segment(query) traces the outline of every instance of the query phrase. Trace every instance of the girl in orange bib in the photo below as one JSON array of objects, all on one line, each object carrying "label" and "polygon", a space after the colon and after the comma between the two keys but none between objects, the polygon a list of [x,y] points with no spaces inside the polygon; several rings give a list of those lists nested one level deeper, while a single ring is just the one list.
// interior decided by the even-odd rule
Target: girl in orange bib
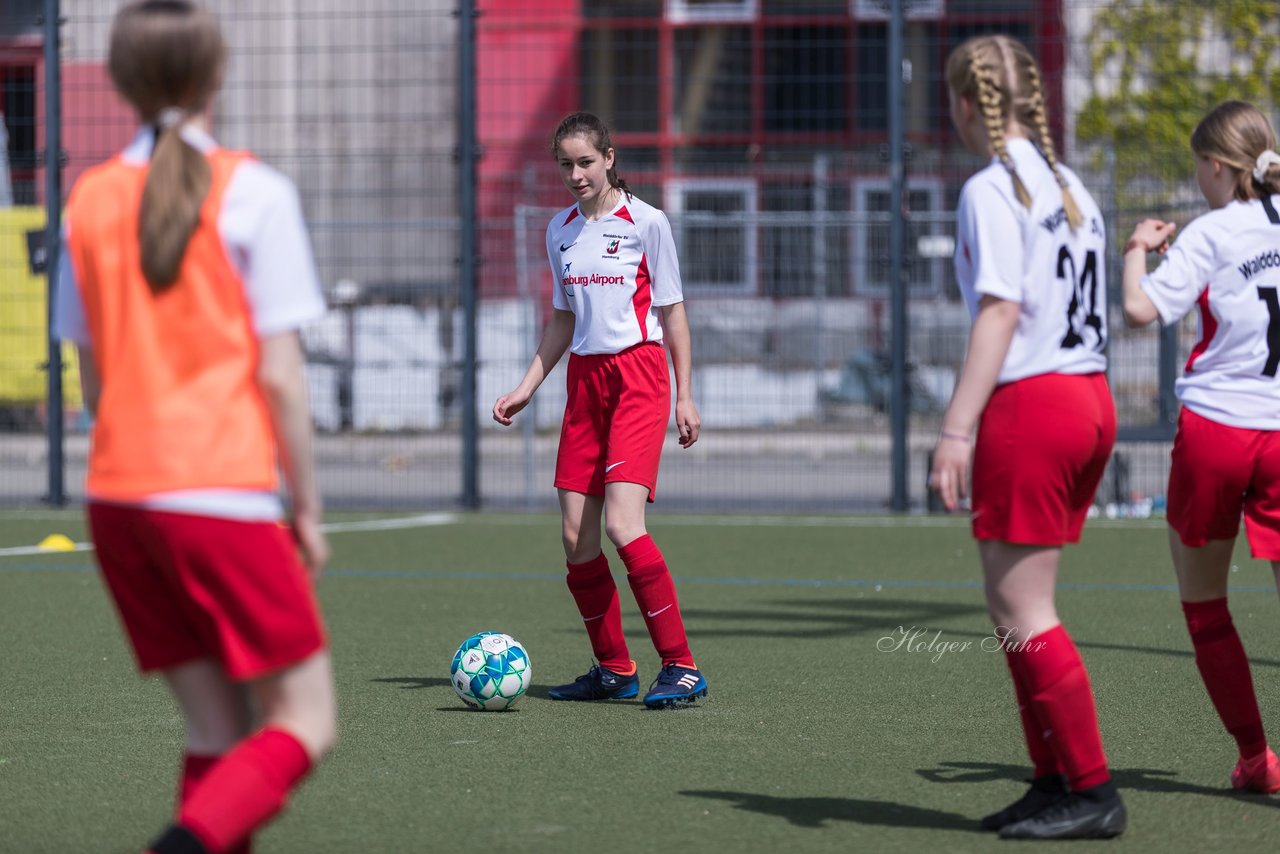
[{"label": "girl in orange bib", "polygon": [[[175,821],[148,849],[156,853],[249,851],[250,835],[282,808],[290,791],[330,748],[335,738],[335,700],[327,643],[312,584],[328,557],[311,458],[311,429],[298,328],[325,311],[295,188],[286,178],[243,153],[221,150],[207,132],[205,112],[222,78],[225,48],[216,20],[189,0],[136,0],[118,12],[111,31],[109,70],[118,91],[138,111],[143,127],[125,152],[82,176],[68,202],[54,334],[79,346],[85,398],[95,416],[86,493],[98,562],[142,671],[162,674],[184,714],[186,733]],[[277,465],[283,469],[291,500],[287,520],[277,493]]]}]

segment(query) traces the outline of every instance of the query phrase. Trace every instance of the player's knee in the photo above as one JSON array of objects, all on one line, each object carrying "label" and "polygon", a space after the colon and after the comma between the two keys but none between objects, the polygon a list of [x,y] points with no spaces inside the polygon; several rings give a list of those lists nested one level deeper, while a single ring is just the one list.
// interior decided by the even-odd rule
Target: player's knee
[{"label": "player's knee", "polygon": [[247,714],[244,718],[216,720],[196,720],[188,719],[186,723],[185,746],[189,753],[218,756],[227,752],[249,733]]},{"label": "player's knee", "polygon": [[336,710],[331,706],[318,705],[312,708],[286,710],[269,718],[265,722],[268,727],[284,730],[293,736],[302,746],[313,764],[318,762],[335,746],[337,739],[337,727]]},{"label": "player's knee", "polygon": [[600,553],[600,542],[598,529],[593,533],[576,526],[570,526],[567,522],[562,531],[562,540],[567,560],[572,563],[581,563],[592,559]]},{"label": "player's knee", "polygon": [[615,547],[621,548],[642,536],[646,533],[644,524],[625,519],[616,521],[610,520],[606,525],[606,534]]},{"label": "player's knee", "polygon": [[336,744],[338,736],[336,714],[330,714],[323,720],[317,723],[311,743],[308,747],[308,752],[314,763],[330,752]]}]

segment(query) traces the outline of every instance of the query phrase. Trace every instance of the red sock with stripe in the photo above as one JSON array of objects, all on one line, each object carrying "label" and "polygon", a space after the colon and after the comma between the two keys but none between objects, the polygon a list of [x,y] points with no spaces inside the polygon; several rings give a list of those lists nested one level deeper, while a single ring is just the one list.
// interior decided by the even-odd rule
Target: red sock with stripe
[{"label": "red sock with stripe", "polygon": [[695,666],[689,647],[680,612],[673,579],[660,551],[649,535],[645,534],[620,548],[618,552],[626,567],[628,582],[644,617],[651,638],[663,665],[674,663],[691,668]]},{"label": "red sock with stripe", "polygon": [[1233,623],[1226,598],[1203,602],[1181,602],[1195,653],[1195,662],[1213,704],[1226,729],[1236,740],[1241,757],[1249,759],[1256,757],[1268,748],[1247,656]]},{"label": "red sock with stripe", "polygon": [[1047,739],[1067,777],[1072,792],[1100,785],[1110,780],[1097,721],[1096,709],[1087,672],[1077,649],[1063,626],[1059,624],[1047,632],[1020,642],[1016,650],[1011,650],[1010,659],[1022,678],[1032,709],[1033,720],[1043,725]]},{"label": "red sock with stripe", "polygon": [[1018,653],[1005,649],[1006,659],[1012,679],[1020,718],[1030,758],[1033,764],[1033,778],[1038,779],[1046,776],[1063,774],[1062,766],[1045,736],[1046,727],[1036,719],[1029,692],[1019,674],[1013,657]]},{"label": "red sock with stripe", "polygon": [[187,798],[179,812],[178,824],[192,833],[211,854],[221,854],[232,851],[282,809],[289,793],[311,768],[311,761],[301,743],[291,734],[280,728],[266,728],[242,741],[209,770]]},{"label": "red sock with stripe", "polygon": [[566,562],[568,572],[566,583],[574,599],[587,631],[594,656],[602,666],[614,672],[629,675],[635,671],[622,630],[619,595],[605,555],[602,553],[592,560],[577,564]]},{"label": "red sock with stripe", "polygon": [[[220,755],[212,755],[187,753],[183,756],[177,809],[178,813],[191,796],[196,786],[221,759]],[[251,840],[247,838],[241,844],[229,850],[228,854],[251,854]]]}]

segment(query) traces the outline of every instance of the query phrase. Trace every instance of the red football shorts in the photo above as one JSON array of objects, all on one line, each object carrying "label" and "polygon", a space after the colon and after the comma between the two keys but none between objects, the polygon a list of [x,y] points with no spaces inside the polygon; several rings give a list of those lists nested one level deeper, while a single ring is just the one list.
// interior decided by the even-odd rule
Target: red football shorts
[{"label": "red football shorts", "polygon": [[1280,560],[1280,432],[1233,427],[1207,419],[1184,406],[1181,411],[1173,448],[1169,480],[1167,522],[1187,547],[1202,547],[1210,540],[1233,539],[1237,536],[1242,512],[1253,558],[1263,560]]},{"label": "red football shorts", "polygon": [[274,522],[249,522],[91,502],[87,509],[97,560],[143,671],[163,670],[206,657],[220,662],[232,680],[249,680],[301,661],[325,646],[326,639],[311,581],[287,529]]},{"label": "red football shorts", "polygon": [[1114,405],[1104,373],[1082,375],[1045,374],[997,386],[983,412],[977,433],[972,476],[972,530],[976,539],[1031,545],[1057,546],[1079,540],[1086,516],[1115,442],[1117,427]]},{"label": "red football shorts", "polygon": [[556,466],[555,487],[601,497],[608,482],[638,483],[649,488],[649,502],[654,500],[660,458],[671,410],[671,392],[665,347],[655,343],[642,343],[616,354],[582,355],[571,354],[567,371],[567,401]]}]

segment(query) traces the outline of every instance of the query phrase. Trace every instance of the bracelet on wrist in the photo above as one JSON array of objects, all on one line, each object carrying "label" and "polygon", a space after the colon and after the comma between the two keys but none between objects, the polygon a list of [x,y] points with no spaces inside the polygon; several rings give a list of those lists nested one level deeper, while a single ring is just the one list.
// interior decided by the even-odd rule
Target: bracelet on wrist
[{"label": "bracelet on wrist", "polygon": [[1151,251],[1147,246],[1137,239],[1131,239],[1124,245],[1123,254],[1127,254],[1134,249],[1142,249],[1145,255]]},{"label": "bracelet on wrist", "polygon": [[963,434],[942,430],[940,433],[940,438],[953,440],[967,443],[971,441],[971,437],[965,434]]}]

